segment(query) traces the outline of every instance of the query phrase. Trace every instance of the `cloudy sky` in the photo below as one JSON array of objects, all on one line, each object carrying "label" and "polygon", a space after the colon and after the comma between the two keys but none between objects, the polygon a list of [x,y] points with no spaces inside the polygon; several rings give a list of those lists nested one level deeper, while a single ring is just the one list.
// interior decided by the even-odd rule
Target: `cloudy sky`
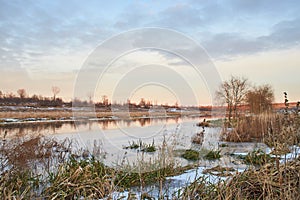
[{"label": "cloudy sky", "polygon": [[[57,86],[61,88],[60,96],[67,100],[72,98],[78,75],[97,48],[108,40],[113,40],[116,35],[124,33],[133,29],[139,29],[147,27],[157,27],[172,30],[192,39],[203,48],[212,62],[211,66],[216,68],[222,80],[226,80],[231,75],[243,76],[247,78],[254,84],[271,84],[274,89],[277,103],[282,101],[283,91],[288,91],[290,100],[295,101],[300,100],[299,88],[300,84],[300,3],[296,0],[231,0],[217,1],[201,0],[179,1],[175,0],[157,1],[89,1],[73,0],[67,1],[53,0],[49,1],[19,0],[0,0],[0,90],[6,92],[15,91],[20,88],[25,88],[30,95],[35,93],[50,96],[52,86]],[[184,96],[189,98],[191,94],[181,93],[173,89],[172,82],[179,81],[183,91],[186,83],[201,104],[209,104],[211,100],[209,96],[213,93],[207,85],[212,77],[197,78],[193,77],[189,61],[171,53],[153,50],[138,50],[125,55],[120,55],[102,77],[98,77],[95,89],[92,87],[83,92],[81,96],[93,94],[98,101],[104,93],[112,99],[115,94],[117,102],[123,99],[116,97],[122,93],[113,93],[116,89],[124,91],[124,86],[131,85],[134,77],[156,77],[155,72],[162,74],[162,79],[170,80],[164,83],[155,78],[150,85],[151,79],[146,82],[137,82],[124,98],[138,99],[142,96],[162,103],[167,102],[172,103],[179,100],[188,104],[193,104],[193,102],[185,101]],[[156,38],[158,43],[163,43],[165,39],[156,35],[142,37],[142,41]],[[148,75],[142,73],[148,70]],[[100,60],[97,65],[102,65]]]}]

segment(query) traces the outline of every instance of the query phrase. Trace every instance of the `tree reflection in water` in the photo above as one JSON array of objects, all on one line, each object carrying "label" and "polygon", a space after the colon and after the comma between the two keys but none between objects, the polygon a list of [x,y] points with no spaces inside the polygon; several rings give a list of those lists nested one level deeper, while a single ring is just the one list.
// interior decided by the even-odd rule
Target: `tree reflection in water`
[{"label": "tree reflection in water", "polygon": [[[0,125],[0,138],[4,137],[5,132],[7,133],[7,137],[13,138],[14,137],[20,137],[38,135],[47,135],[63,133],[68,133],[73,132],[77,130],[85,130],[90,131],[99,129],[103,130],[114,129],[122,127],[139,127],[150,126],[163,123],[165,124],[176,123],[174,124],[180,123],[182,119],[179,117],[172,117],[170,118],[144,118],[122,119],[89,120],[87,119],[83,120],[71,121],[49,121],[45,122],[39,121],[40,122],[17,123],[9,123]],[[188,117],[194,119],[199,119],[199,117]]]}]

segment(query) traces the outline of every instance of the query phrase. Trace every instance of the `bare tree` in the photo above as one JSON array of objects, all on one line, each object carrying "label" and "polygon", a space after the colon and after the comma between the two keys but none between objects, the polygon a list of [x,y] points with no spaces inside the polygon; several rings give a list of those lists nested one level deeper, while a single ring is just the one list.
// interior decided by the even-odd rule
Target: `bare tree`
[{"label": "bare tree", "polygon": [[52,88],[53,98],[54,102],[56,99],[57,94],[60,92],[60,88],[56,86],[53,86]]},{"label": "bare tree", "polygon": [[18,89],[17,92],[20,98],[22,99],[26,97],[26,90],[24,89]]},{"label": "bare tree", "polygon": [[9,98],[12,98],[17,97],[11,92],[10,92],[5,95]]},{"label": "bare tree", "polygon": [[35,100],[36,101],[40,100],[39,99],[39,96],[35,94],[33,94],[31,98]]},{"label": "bare tree", "polygon": [[248,89],[248,81],[246,78],[240,77],[231,76],[231,77],[228,81],[224,81],[220,86],[220,87],[216,92],[216,97],[223,102],[227,104],[228,115],[228,119],[230,122],[232,117],[235,118],[238,114],[238,106],[242,104],[245,99]]},{"label": "bare tree", "polygon": [[109,102],[108,97],[107,95],[103,95],[102,97],[102,101],[103,105],[108,106]]},{"label": "bare tree", "polygon": [[272,110],[272,103],[274,100],[274,94],[273,89],[270,85],[266,84],[267,85],[263,85],[256,87],[254,87],[250,90],[248,92],[246,96],[246,101],[249,106],[250,110],[250,112],[258,114],[258,113],[267,112]]},{"label": "bare tree", "polygon": [[146,105],[146,100],[143,98],[142,97],[138,105],[141,107],[145,107]]},{"label": "bare tree", "polygon": [[89,104],[93,104],[93,93],[92,92],[88,92],[87,95],[89,102]]},{"label": "bare tree", "polygon": [[4,97],[3,96],[3,94],[1,90],[0,91],[0,98]]}]

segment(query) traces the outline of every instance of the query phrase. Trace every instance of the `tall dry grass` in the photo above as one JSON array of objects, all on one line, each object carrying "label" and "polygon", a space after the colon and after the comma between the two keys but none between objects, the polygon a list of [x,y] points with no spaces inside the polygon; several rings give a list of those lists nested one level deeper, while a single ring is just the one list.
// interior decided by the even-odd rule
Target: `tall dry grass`
[{"label": "tall dry grass", "polygon": [[278,165],[278,163],[270,163],[265,165],[257,170],[251,169],[242,173],[238,174],[231,179],[221,190],[221,194],[228,199],[267,199],[271,200],[276,199],[300,199],[300,161],[299,157],[292,161]]},{"label": "tall dry grass", "polygon": [[246,142],[257,141],[266,143],[268,146],[273,147],[280,144],[292,145],[300,143],[300,123],[298,114],[287,115],[275,113],[265,113],[263,114],[241,117],[236,123],[232,129],[225,128],[223,132],[223,140],[230,142]]},{"label": "tall dry grass", "polygon": [[139,187],[144,197],[147,192],[142,190],[147,184],[159,182],[160,187],[160,192],[159,196],[164,197],[163,182],[167,176],[181,173],[187,169],[177,166],[173,154],[173,147],[168,146],[165,139],[161,145],[157,145],[157,156],[149,160],[145,158],[147,152],[139,152],[140,156],[138,161],[134,164],[125,162],[126,158],[118,165],[114,167],[105,166],[102,162],[96,159],[96,155],[100,148],[96,143],[92,154],[86,155],[85,149],[76,149],[76,141],[66,139],[62,141],[57,141],[51,138],[40,137],[17,139],[5,139],[4,136],[0,142],[0,196],[4,199],[35,199],[39,198],[44,199],[96,199],[109,198],[112,193],[118,191],[126,189],[130,190],[133,185]]},{"label": "tall dry grass", "polygon": [[[101,182],[99,174],[103,167],[100,163],[95,161],[91,164],[79,159],[84,159],[84,149],[79,149],[73,148],[79,145],[74,140],[66,139],[59,142],[53,138],[47,138],[40,136],[36,137],[28,137],[9,139],[3,137],[0,141],[0,195],[1,199],[37,199],[54,197],[64,199],[78,195],[90,195],[91,191],[101,197],[108,192],[97,192],[92,188],[102,188],[106,185]],[[93,184],[88,185],[88,182],[93,183],[97,182],[97,185]],[[71,193],[73,187],[75,193]],[[98,172],[97,178],[94,173]],[[66,188],[67,193],[63,193]],[[55,197],[54,193],[59,195]],[[77,158],[77,160],[70,158]],[[101,184],[99,185],[99,180]]]},{"label": "tall dry grass", "polygon": [[223,135],[224,140],[231,142],[245,142],[258,141],[266,143],[268,146],[273,148],[272,154],[276,154],[275,158],[271,159],[263,164],[258,168],[251,167],[244,172],[236,174],[223,183],[223,181],[213,184],[209,182],[202,177],[186,188],[181,197],[184,199],[236,199],[265,199],[269,200],[274,199],[300,199],[300,157],[296,152],[291,160],[283,159],[282,161],[277,155],[286,155],[290,150],[292,146],[300,146],[300,127],[299,104],[298,102],[296,110],[291,111],[288,107],[288,101],[285,93],[285,100],[286,108],[283,113],[263,113],[256,115],[240,117],[231,128],[224,128]]},{"label": "tall dry grass", "polygon": [[206,178],[201,176],[191,184],[183,189],[183,190],[177,199],[187,199],[194,200],[203,199],[207,200],[214,199],[219,200],[223,199],[230,200],[243,200],[247,199],[266,200],[292,200],[300,198],[300,160],[299,157],[296,159],[282,164],[274,163],[269,163],[258,169],[251,168],[244,172],[238,173],[224,181],[221,180],[216,183],[212,183]]},{"label": "tall dry grass", "polygon": [[62,165],[60,165],[56,173],[49,175],[49,186],[44,189],[41,195],[47,199],[98,199],[106,197],[110,194],[115,190],[113,180],[113,170],[105,166],[99,161],[95,160],[94,158],[82,160],[77,160],[72,157],[69,161]]},{"label": "tall dry grass", "polygon": [[239,118],[233,126],[233,127],[229,129],[225,127],[223,133],[224,140],[230,142],[250,142],[255,140],[257,141],[261,141],[269,134],[271,130],[276,130],[276,133],[280,132],[282,128],[283,124],[282,122],[283,120],[283,116],[281,115],[276,114],[272,113],[266,113],[262,114],[249,116],[246,116]]},{"label": "tall dry grass", "polygon": [[223,137],[225,141],[235,142],[239,142],[260,141],[266,143],[269,147],[286,148],[292,145],[298,145],[300,142],[300,102],[297,101],[296,108],[292,109],[289,108],[289,102],[286,91],[284,93],[284,103],[285,107],[283,112],[279,112],[275,113],[274,112],[260,113],[256,115],[246,116],[239,118],[235,124],[234,123],[233,129],[228,130],[224,125]]}]

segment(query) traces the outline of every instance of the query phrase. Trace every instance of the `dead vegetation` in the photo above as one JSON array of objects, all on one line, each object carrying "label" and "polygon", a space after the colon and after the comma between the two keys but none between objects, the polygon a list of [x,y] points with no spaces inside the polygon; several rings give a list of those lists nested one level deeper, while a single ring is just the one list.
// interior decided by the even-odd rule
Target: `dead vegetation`
[{"label": "dead vegetation", "polygon": [[223,168],[218,166],[214,168],[206,170],[207,173],[219,173],[222,175],[232,175],[225,181],[220,180],[216,183],[212,183],[206,178],[202,176],[200,177],[187,187],[183,189],[179,199],[189,199],[193,200],[200,199],[219,199],[236,200],[249,199],[270,200],[293,199],[299,199],[300,195],[300,160],[298,156],[298,159],[280,164],[278,162],[265,164],[260,169],[250,168],[246,172],[230,174],[231,169]]},{"label": "dead vegetation", "polygon": [[270,113],[268,114],[263,114],[251,116],[243,117],[239,119],[233,129],[229,129],[225,128],[223,132],[223,137],[225,141],[232,142],[250,142],[257,141],[266,143],[268,146],[273,147],[280,144],[284,143],[288,145],[298,144],[300,140],[300,133],[299,116],[295,114],[290,115],[286,116],[282,114],[274,113]]},{"label": "dead vegetation", "polygon": [[200,131],[202,132],[197,133],[193,136],[192,137],[191,139],[192,143],[202,145],[204,140],[204,131]]},{"label": "dead vegetation", "polygon": [[70,119],[74,117],[74,116],[80,118],[106,118],[117,117],[121,119],[135,118],[144,117],[160,117],[171,116],[178,117],[184,115],[192,115],[194,114],[199,115],[199,111],[190,111],[185,113],[181,112],[152,112],[151,114],[147,111],[136,111],[132,112],[120,111],[108,112],[88,110],[89,111],[78,111],[66,110],[56,111],[58,110],[53,111],[49,110],[50,111],[40,111],[36,110],[38,111],[10,111],[8,112],[4,111],[0,111],[0,119],[10,118],[19,119],[26,119],[30,118],[43,119],[59,120],[60,119]]},{"label": "dead vegetation", "polygon": [[[114,192],[127,189],[133,186],[144,186],[158,181],[161,185],[167,176],[181,173],[188,168],[177,167],[173,156],[170,156],[172,151],[166,144],[165,139],[162,145],[157,147],[160,156],[154,160],[147,161],[142,158],[139,162],[132,166],[128,163],[123,162],[119,165],[112,167],[106,166],[98,159],[101,152],[100,144],[94,144],[94,150],[86,155],[86,149],[75,149],[78,145],[75,141],[67,139],[58,141],[53,138],[47,138],[39,136],[34,138],[12,139],[7,140],[3,137],[0,144],[0,163],[1,167],[0,186],[0,196],[4,199],[34,199],[38,198],[53,199],[94,199],[107,198]],[[145,153],[141,152],[142,157]]]},{"label": "dead vegetation", "polygon": [[257,170],[251,169],[235,176],[221,189],[221,194],[228,199],[299,199],[300,195],[300,161],[299,157],[292,161],[281,164],[275,163],[269,163]]},{"label": "dead vegetation", "polygon": [[236,121],[232,123],[232,128],[228,129],[227,124],[224,124],[223,133],[223,140],[231,142],[247,142],[256,141],[263,142],[270,147],[274,147],[278,151],[286,150],[288,146],[294,145],[300,143],[300,115],[299,117],[300,109],[299,111],[300,102],[296,103],[296,108],[292,109],[289,108],[289,102],[287,98],[287,93],[284,93],[284,98],[285,108],[282,113],[267,112],[261,113],[254,115],[239,117]]},{"label": "dead vegetation", "polygon": [[112,170],[105,166],[101,162],[94,159],[94,158],[83,160],[77,160],[72,157],[69,161],[62,165],[60,165],[56,173],[51,175],[49,178],[50,185],[43,190],[42,194],[45,198],[52,199],[77,199],[81,198],[88,199],[97,199],[106,197],[114,191],[113,176]]},{"label": "dead vegetation", "polygon": [[225,126],[223,133],[224,140],[230,142],[247,142],[263,140],[268,134],[271,128],[280,131],[280,130],[282,126],[282,116],[271,113],[267,114],[263,114],[250,116],[247,116],[239,118],[233,126],[233,129],[229,129]]}]

